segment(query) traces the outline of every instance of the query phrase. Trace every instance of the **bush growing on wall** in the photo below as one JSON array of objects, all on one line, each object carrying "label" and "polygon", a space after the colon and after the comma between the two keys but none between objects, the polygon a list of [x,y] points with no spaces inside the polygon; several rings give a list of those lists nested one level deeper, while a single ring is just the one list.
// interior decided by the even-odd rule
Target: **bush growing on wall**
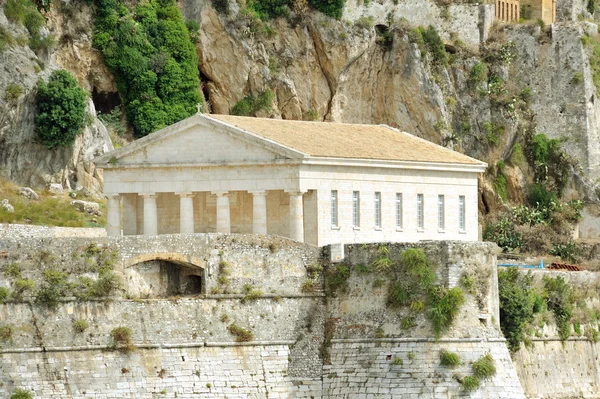
[{"label": "bush growing on wall", "polygon": [[344,0],[308,0],[311,7],[332,18],[341,19],[344,6]]},{"label": "bush growing on wall", "polygon": [[97,8],[95,24],[94,46],[102,52],[107,65],[115,77],[119,91],[124,101],[127,120],[131,123],[137,136],[143,136],[190,116],[196,112],[198,103],[202,103],[202,97],[199,91],[198,60],[194,45],[180,11],[176,6],[174,0],[152,0],[138,4],[133,13],[119,0],[97,0]]},{"label": "bush growing on wall", "polygon": [[49,148],[70,145],[81,131],[84,126],[86,117],[86,96],[84,92],[78,85],[76,80],[65,70],[57,70],[52,73],[47,84],[41,79],[38,83],[37,106],[39,111],[34,120],[40,141]]}]

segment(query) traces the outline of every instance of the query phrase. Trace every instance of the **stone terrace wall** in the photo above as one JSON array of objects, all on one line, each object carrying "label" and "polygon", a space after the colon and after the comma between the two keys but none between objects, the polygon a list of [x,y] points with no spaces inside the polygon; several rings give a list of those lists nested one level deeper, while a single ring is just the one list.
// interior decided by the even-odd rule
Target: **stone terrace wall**
[{"label": "stone terrace wall", "polygon": [[11,224],[0,224],[0,239],[33,238],[66,237],[85,237],[89,238],[96,237],[106,237],[106,229],[102,228],[82,228],[60,227],[39,226],[33,225]]},{"label": "stone terrace wall", "polygon": [[[478,277],[475,295],[469,293],[452,327],[437,342],[423,311],[416,317],[414,326],[404,329],[400,326],[409,310],[392,310],[386,307],[387,284],[380,285],[377,281],[383,277],[373,272],[352,271],[346,290],[338,290],[335,297],[328,297],[328,310],[325,330],[330,337],[330,365],[325,366],[323,388],[326,398],[363,398],[372,395],[379,398],[448,398],[466,394],[457,380],[470,374],[470,363],[489,352],[493,355],[498,373],[491,379],[484,382],[470,397],[485,398],[525,398],[499,326],[498,307],[497,296],[496,257],[497,246],[489,243],[432,242],[413,245],[424,249],[431,263],[437,265],[438,282],[447,288],[458,287],[460,278],[467,273]],[[380,256],[382,244],[368,245],[349,245],[345,247],[348,266],[354,271],[362,265],[370,265]],[[461,367],[454,370],[441,366],[439,356],[442,349],[458,353],[463,363]],[[398,260],[401,252],[410,246],[404,244],[387,244],[389,259]],[[394,364],[394,357],[401,359],[401,365]]]}]

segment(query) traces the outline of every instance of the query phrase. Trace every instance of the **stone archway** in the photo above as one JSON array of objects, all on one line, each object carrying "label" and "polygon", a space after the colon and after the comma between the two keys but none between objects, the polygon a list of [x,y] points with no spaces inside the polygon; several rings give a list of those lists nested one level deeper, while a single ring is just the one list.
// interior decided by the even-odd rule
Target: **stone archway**
[{"label": "stone archway", "polygon": [[161,298],[177,296],[193,296],[205,293],[205,262],[200,260],[175,253],[153,253],[135,256],[124,261],[124,270],[125,286],[128,296],[134,298]]}]

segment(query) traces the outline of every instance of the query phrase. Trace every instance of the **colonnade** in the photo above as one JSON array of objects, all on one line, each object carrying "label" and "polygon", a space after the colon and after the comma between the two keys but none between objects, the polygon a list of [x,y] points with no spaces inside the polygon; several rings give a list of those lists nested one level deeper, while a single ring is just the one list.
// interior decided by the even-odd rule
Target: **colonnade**
[{"label": "colonnade", "polygon": [[495,5],[495,18],[500,21],[507,22],[518,21],[520,18],[520,0],[496,0]]},{"label": "colonnade", "polygon": [[[289,238],[300,242],[304,242],[304,229],[303,192],[295,190],[285,190],[289,195]],[[267,190],[262,190],[249,191],[252,195],[252,234],[268,234],[267,225]],[[153,192],[149,193],[138,193],[137,195],[143,199],[143,235],[153,236],[158,234],[158,224],[160,216],[158,213],[157,202],[158,193]],[[196,232],[194,224],[194,192],[175,192],[179,199],[180,214],[179,229],[180,234],[191,234]],[[226,191],[214,191],[210,193],[216,197],[216,233],[231,234],[230,192]],[[107,194],[107,236],[121,236],[121,194]],[[135,212],[135,209],[126,209],[124,204],[124,212]]]}]

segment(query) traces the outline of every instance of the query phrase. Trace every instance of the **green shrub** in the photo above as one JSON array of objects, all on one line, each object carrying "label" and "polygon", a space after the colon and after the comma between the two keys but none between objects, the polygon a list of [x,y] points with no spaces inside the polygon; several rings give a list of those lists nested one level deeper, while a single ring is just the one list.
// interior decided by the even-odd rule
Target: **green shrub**
[{"label": "green shrub", "polygon": [[302,283],[301,288],[301,292],[306,293],[310,293],[314,292],[317,288],[317,283],[315,280],[311,279],[307,279]]},{"label": "green shrub", "polygon": [[15,83],[11,83],[6,87],[5,92],[4,99],[11,104],[15,104],[20,96],[23,94],[23,88],[19,85]]},{"label": "green shrub", "polygon": [[4,301],[10,297],[10,291],[8,288],[4,287],[0,287],[0,303],[4,302]]},{"label": "green shrub", "polygon": [[20,278],[21,276],[21,272],[19,264],[15,262],[14,262],[7,265],[5,270],[4,272],[6,276],[13,278]]},{"label": "green shrub", "polygon": [[525,161],[525,157],[524,155],[522,146],[518,143],[516,143],[513,148],[513,150],[510,159],[511,163],[518,166],[522,167]]},{"label": "green shrub", "polygon": [[27,390],[17,388],[13,394],[11,395],[10,399],[33,399],[33,396],[31,392]]},{"label": "green shrub", "polygon": [[508,217],[505,216],[496,222],[490,222],[486,224],[483,240],[494,242],[505,251],[510,251],[520,247],[523,242],[522,234],[516,231],[514,225]]},{"label": "green shrub", "polygon": [[501,173],[499,172],[495,178],[493,185],[494,191],[501,197],[503,201],[507,201],[507,180],[505,176]]},{"label": "green shrub", "polygon": [[497,372],[494,359],[493,359],[492,355],[488,353],[480,358],[472,364],[472,369],[475,377],[479,379],[487,379],[493,377]]},{"label": "green shrub", "polygon": [[255,97],[251,95],[245,97],[233,106],[231,113],[232,115],[245,116],[256,116],[257,112],[263,111],[270,112],[273,99],[273,93],[268,90]]},{"label": "green shrub", "polygon": [[347,287],[347,282],[351,274],[350,269],[347,265],[341,264],[336,264],[338,265],[333,265],[327,268],[324,273],[325,283],[326,290],[328,295],[335,295],[336,291],[340,290],[345,291]]},{"label": "green shrub", "polygon": [[[528,187],[527,201],[531,206],[539,208],[549,208],[554,205],[558,203],[557,195],[553,192],[548,190],[544,185],[535,183]],[[549,219],[550,215],[546,215],[545,220]]]},{"label": "green shrub", "polygon": [[254,337],[252,331],[243,328],[238,326],[234,323],[233,323],[227,327],[230,334],[231,334],[236,337],[236,342],[246,342],[251,341]]},{"label": "green shrub", "polygon": [[56,308],[60,299],[67,295],[69,288],[67,282],[68,276],[66,273],[55,270],[45,270],[43,274],[43,282],[39,290],[36,295],[36,302],[50,308]]},{"label": "green shrub", "polygon": [[98,0],[95,21],[94,46],[102,52],[105,62],[115,77],[116,83],[123,100],[127,119],[133,125],[136,136],[142,136],[188,117],[197,112],[196,104],[204,102],[199,91],[198,58],[188,30],[174,0],[152,0],[138,4],[134,12],[130,13],[121,0]]},{"label": "green shrub", "polygon": [[[498,270],[498,278],[500,309],[500,326],[505,338],[507,339],[509,349],[514,352],[518,350],[521,344],[525,339],[525,331],[528,324],[533,320],[534,314],[534,300],[531,273],[525,276],[521,274],[517,268],[508,268],[507,270]],[[537,310],[541,310],[538,305]]]},{"label": "green shrub", "polygon": [[290,0],[249,0],[247,4],[251,8],[256,12],[260,19],[265,20],[280,17],[286,17],[289,13],[289,8],[291,4]]},{"label": "green shrub", "polygon": [[187,20],[185,23],[186,27],[188,31],[190,40],[192,43],[196,43],[199,41],[200,37],[199,33],[200,25],[196,20]]},{"label": "green shrub", "polygon": [[446,367],[453,368],[458,366],[461,364],[461,360],[458,354],[445,350],[441,350],[443,351],[440,351],[440,361],[441,365]]},{"label": "green shrub", "polygon": [[466,376],[461,380],[461,384],[464,390],[468,392],[471,392],[476,390],[479,388],[480,382],[478,378],[474,376]]},{"label": "green shrub", "polygon": [[403,365],[403,361],[402,358],[398,357],[399,356],[394,356],[392,361],[392,365],[397,365],[401,366]]},{"label": "green shrub", "polygon": [[28,291],[32,291],[35,286],[35,284],[32,280],[28,279],[22,279],[22,278],[15,281],[14,284],[13,297],[16,299],[21,299],[24,293]]},{"label": "green shrub", "polygon": [[560,338],[564,341],[569,338],[571,329],[571,318],[573,314],[573,309],[574,301],[571,289],[566,281],[560,276],[553,278],[547,277],[545,276],[543,280],[544,283],[545,297],[548,307],[554,314]]},{"label": "green shrub", "polygon": [[450,327],[458,314],[462,305],[464,302],[464,294],[461,288],[457,287],[449,289],[439,286],[432,289],[430,289],[428,295],[428,302],[429,308],[428,317],[432,323],[433,329],[436,335],[439,336]]},{"label": "green shrub", "polygon": [[579,253],[576,243],[572,241],[566,241],[568,242],[554,244],[550,250],[550,255],[558,256],[562,259],[569,262],[574,263],[577,261],[578,251]]},{"label": "green shrub", "polygon": [[42,143],[49,148],[70,145],[81,131],[85,123],[86,115],[85,111],[86,103],[86,96],[84,92],[78,85],[76,80],[65,70],[58,70],[53,72],[47,85],[42,79],[38,83],[37,105],[38,113],[34,119],[38,135]]},{"label": "green shrub", "polygon": [[344,0],[308,0],[311,7],[332,18],[339,20],[342,16],[344,5]]},{"label": "green shrub", "polygon": [[445,49],[445,46],[442,40],[436,30],[431,24],[427,29],[419,28],[421,31],[421,35],[426,46],[432,57],[434,62],[439,65],[446,66],[448,62],[448,56]]},{"label": "green shrub", "polygon": [[469,81],[473,86],[477,86],[483,82],[487,80],[487,69],[484,63],[480,62],[476,62],[473,66],[470,71],[469,76]]},{"label": "green shrub", "polygon": [[111,347],[120,351],[123,353],[127,354],[135,351],[135,347],[133,343],[132,338],[133,333],[131,329],[127,327],[118,327],[111,330],[110,335],[112,340]]},{"label": "green shrub", "polygon": [[85,319],[81,318],[76,320],[73,322],[73,328],[76,333],[82,333],[89,327],[89,323]]},{"label": "green shrub", "polygon": [[1,52],[5,50],[7,46],[12,45],[15,43],[15,39],[13,35],[4,27],[0,26],[0,52]]}]

